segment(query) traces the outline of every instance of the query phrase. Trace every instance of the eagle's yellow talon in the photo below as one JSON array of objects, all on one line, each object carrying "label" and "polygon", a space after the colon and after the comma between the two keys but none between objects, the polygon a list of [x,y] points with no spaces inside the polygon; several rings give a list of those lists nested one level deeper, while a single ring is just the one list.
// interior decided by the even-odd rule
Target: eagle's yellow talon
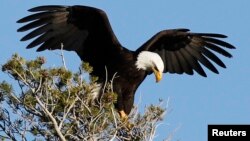
[{"label": "eagle's yellow talon", "polygon": [[127,114],[122,110],[120,111],[119,112],[120,116],[123,121],[126,121],[128,118]]},{"label": "eagle's yellow talon", "polygon": [[128,115],[122,110],[120,111],[119,112],[121,119],[124,123],[126,128],[130,130],[131,129],[134,127],[134,124],[131,124],[128,120]]}]

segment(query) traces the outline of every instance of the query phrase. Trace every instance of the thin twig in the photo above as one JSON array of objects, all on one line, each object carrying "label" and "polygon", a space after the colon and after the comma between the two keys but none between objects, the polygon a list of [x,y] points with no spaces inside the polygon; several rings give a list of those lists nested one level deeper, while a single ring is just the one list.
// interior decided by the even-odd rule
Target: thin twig
[{"label": "thin twig", "polygon": [[110,84],[111,82],[111,91],[114,92],[113,88],[113,84],[115,77],[116,79],[117,71],[112,77]]},{"label": "thin twig", "polygon": [[106,75],[105,79],[105,83],[104,83],[102,95],[104,94],[106,86],[107,86],[108,80],[108,71],[106,65],[105,68],[105,77]]},{"label": "thin twig", "polygon": [[63,51],[64,45],[65,44],[61,43],[61,53],[60,57],[61,55],[63,65],[66,70],[68,70],[66,64]]},{"label": "thin twig", "polygon": [[[117,129],[118,125],[117,127],[117,123],[115,115],[113,108],[112,106],[111,109],[113,117],[115,124],[115,128]],[[111,141],[112,141],[116,138],[117,132],[118,131],[116,130],[113,136],[111,139]]]}]

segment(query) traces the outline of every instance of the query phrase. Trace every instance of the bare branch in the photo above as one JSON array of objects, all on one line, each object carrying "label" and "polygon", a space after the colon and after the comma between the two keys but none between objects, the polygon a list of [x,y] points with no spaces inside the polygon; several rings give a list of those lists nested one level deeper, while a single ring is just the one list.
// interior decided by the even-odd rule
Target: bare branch
[{"label": "bare branch", "polygon": [[66,113],[63,114],[63,118],[60,123],[59,125],[59,129],[60,131],[63,125],[63,123],[68,115],[68,114],[75,104],[75,102],[79,99],[76,97],[69,107],[67,109]]},{"label": "bare branch", "polygon": [[61,55],[63,65],[66,70],[68,70],[66,64],[64,55],[63,51],[64,45],[65,44],[61,43],[61,53],[60,57]]},{"label": "bare branch", "polygon": [[61,132],[56,120],[55,119],[49,111],[47,110],[42,102],[43,101],[40,101],[39,97],[35,96],[36,99],[39,104],[42,108],[43,110],[49,117],[52,122],[55,129],[57,133],[57,134],[62,141],[66,141],[66,140],[62,133]]}]

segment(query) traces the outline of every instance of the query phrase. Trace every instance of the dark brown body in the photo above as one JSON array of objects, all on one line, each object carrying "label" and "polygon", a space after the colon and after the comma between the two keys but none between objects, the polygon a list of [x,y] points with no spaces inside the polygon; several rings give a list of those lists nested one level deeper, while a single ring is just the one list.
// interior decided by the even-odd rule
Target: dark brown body
[{"label": "dark brown body", "polygon": [[[94,47],[81,51],[84,53],[80,56],[84,56],[81,59],[85,62],[89,62],[94,69],[91,75],[98,76],[99,80],[97,80],[101,83],[105,82],[106,78],[110,83],[112,80],[113,90],[118,96],[117,102],[115,104],[116,108],[120,111],[124,110],[125,114],[129,114],[133,106],[135,93],[140,84],[142,83],[146,76],[148,72],[141,70],[137,69],[135,65],[137,59],[137,55],[136,53],[125,48],[121,48],[120,50],[113,50],[118,48],[111,48],[108,49],[104,47],[103,48],[99,47],[99,50],[94,49],[98,47]],[[90,56],[86,54],[97,54],[94,56]],[[88,39],[86,39],[86,43],[88,43]],[[96,46],[100,45],[98,42]],[[112,44],[109,45],[112,46]]]}]

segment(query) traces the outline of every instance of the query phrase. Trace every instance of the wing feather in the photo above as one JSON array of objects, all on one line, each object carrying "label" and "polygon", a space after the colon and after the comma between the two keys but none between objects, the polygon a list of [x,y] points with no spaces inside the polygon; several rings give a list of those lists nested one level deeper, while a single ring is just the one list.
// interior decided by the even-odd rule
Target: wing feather
[{"label": "wing feather", "polygon": [[174,69],[177,74],[181,74],[183,71],[179,63],[179,61],[175,53],[175,52],[171,53],[170,53],[172,60],[171,58],[172,62],[171,62]]},{"label": "wing feather", "polygon": [[204,37],[205,40],[211,43],[213,43],[227,48],[234,49],[236,48],[232,45],[228,43],[221,40],[220,40],[213,38],[208,38]]},{"label": "wing feather", "polygon": [[212,50],[218,53],[219,53],[224,56],[227,57],[231,58],[233,56],[231,54],[222,48],[221,48],[218,46],[214,44],[210,43],[207,42],[205,47],[207,47],[207,48]]},{"label": "wing feather", "polygon": [[46,49],[51,49],[49,50],[58,49],[54,47],[59,46],[61,46],[61,44],[64,44],[64,49],[66,50],[70,50],[66,47],[65,46],[65,42],[71,38],[72,38],[72,37],[75,33],[78,30],[72,26],[68,26],[70,27],[63,29],[65,30],[64,32],[68,34],[66,34],[60,35],[60,34],[52,38],[51,38],[42,44],[37,50],[38,51],[42,51]]},{"label": "wing feather", "polygon": [[189,46],[185,48],[189,53],[193,55],[196,59],[197,60],[205,66],[210,70],[213,72],[218,74],[219,73],[218,71],[209,60],[204,57],[201,53],[202,52],[198,52],[194,49],[191,49],[193,48]]},{"label": "wing feather", "polygon": [[49,39],[55,35],[55,33],[51,32],[53,33],[49,32],[47,32],[45,33],[39,37],[37,38],[33,41],[27,46],[28,50],[30,48],[32,48],[40,44],[41,44]]},{"label": "wing feather", "polygon": [[184,48],[183,48],[181,49],[180,50],[180,51],[184,57],[185,57],[188,62],[188,64],[192,65],[191,66],[196,72],[205,77],[208,76],[206,74],[196,59]]},{"label": "wing feather", "polygon": [[27,24],[21,27],[17,30],[18,32],[31,31],[20,40],[22,41],[26,41],[31,39],[35,39],[26,47],[31,48],[38,46],[37,51],[42,51],[48,49],[52,50],[57,49],[61,49],[61,44],[65,45],[64,46],[63,50],[74,51],[82,58],[84,58],[83,54],[83,50],[88,50],[88,54],[92,56],[96,56],[96,52],[89,50],[97,50],[94,48],[99,48],[101,53],[106,50],[113,50],[115,51],[123,49],[113,32],[111,26],[109,22],[106,14],[101,10],[96,8],[85,6],[69,6],[51,5],[46,6],[41,6],[30,9],[29,11],[34,13],[17,21],[19,23],[23,23]]},{"label": "wing feather", "polygon": [[192,75],[193,73],[192,67],[191,67],[187,61],[180,52],[181,51],[176,51],[175,53],[180,63],[180,65],[182,68],[183,72],[188,73],[186,74]]},{"label": "wing feather", "polygon": [[170,73],[174,73],[175,71],[174,72],[174,67],[172,66],[172,62],[171,53],[168,51],[166,51],[167,60],[166,58],[167,62],[167,68],[169,72]]},{"label": "wing feather", "polygon": [[23,23],[32,21],[40,19],[44,19],[52,17],[60,17],[65,15],[66,14],[68,13],[64,11],[65,12],[55,12],[57,13],[53,12],[46,12],[36,13],[25,17],[17,21],[17,23]]},{"label": "wing feather", "polygon": [[[137,52],[145,51],[150,51],[158,53],[161,57],[165,65],[164,72],[175,73],[179,74],[186,73],[192,75],[194,70],[199,74],[205,77],[207,76],[205,72],[202,67],[203,66],[207,68],[211,71],[218,74],[219,72],[212,62],[213,62],[223,68],[226,68],[225,64],[212,52],[218,53],[226,57],[232,57],[232,55],[223,48],[234,49],[234,46],[218,38],[226,38],[227,36],[222,34],[212,33],[192,33],[187,29],[174,29],[172,30],[165,30],[158,33],[145,43],[139,48],[138,47]],[[164,52],[168,52],[165,55]]]},{"label": "wing feather", "polygon": [[67,7],[67,6],[53,5],[46,5],[44,6],[40,6],[32,8],[27,11],[32,12],[47,11],[65,11]]},{"label": "wing feather", "polygon": [[213,61],[218,65],[224,68],[226,68],[226,65],[213,53],[207,49],[206,48],[202,48],[202,50],[203,54]]}]

